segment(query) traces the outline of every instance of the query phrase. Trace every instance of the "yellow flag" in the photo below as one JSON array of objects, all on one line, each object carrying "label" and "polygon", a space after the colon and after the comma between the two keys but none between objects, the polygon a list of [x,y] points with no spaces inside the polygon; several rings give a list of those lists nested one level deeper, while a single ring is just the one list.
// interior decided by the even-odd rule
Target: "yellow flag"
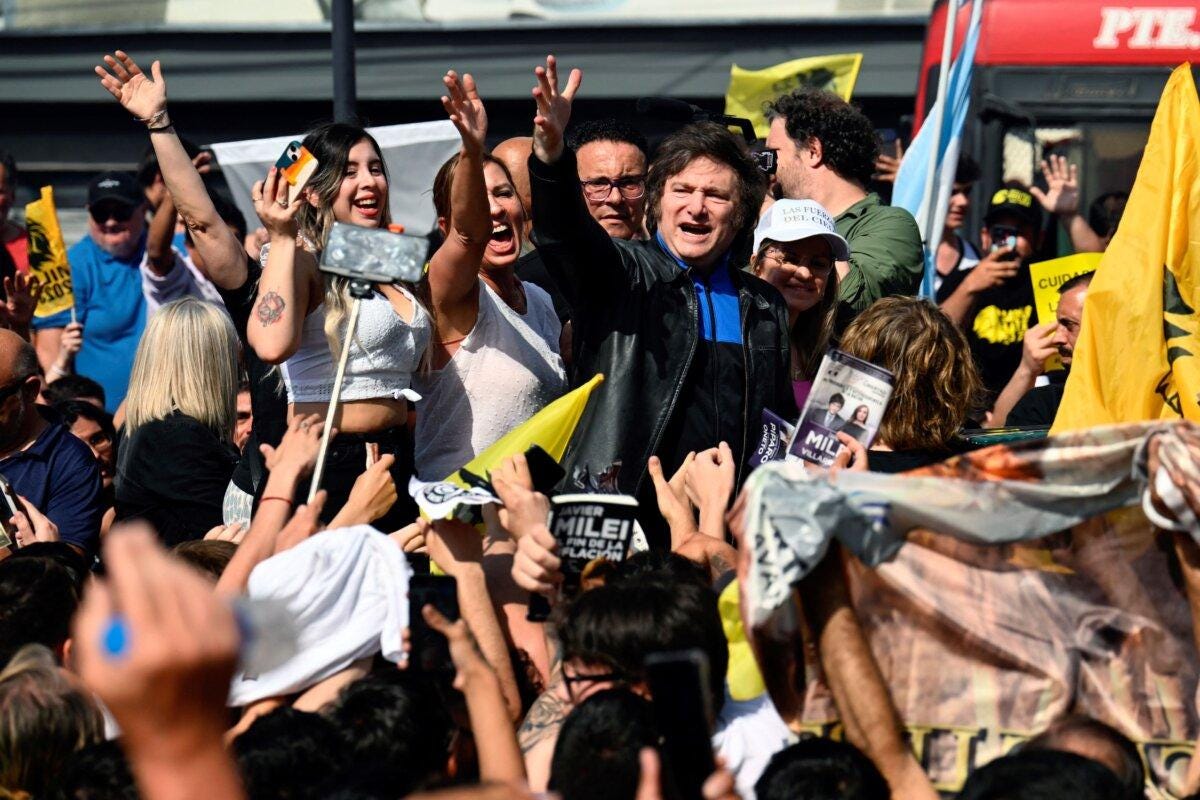
[{"label": "yellow flag", "polygon": [[[573,433],[585,409],[591,393],[604,379],[603,374],[597,374],[591,380],[549,404],[532,417],[503,436],[462,468],[476,476],[485,477],[505,458],[525,452],[534,445],[538,445],[557,461],[561,461]],[[457,471],[445,480],[466,487],[466,483]]]},{"label": "yellow flag", "polygon": [[726,681],[732,698],[736,701],[747,701],[762,695],[766,687],[743,626],[740,610],[739,582],[735,580],[729,583],[719,596],[718,607],[729,653]]},{"label": "yellow flag", "polygon": [[[1035,310],[1038,324],[1043,324],[1057,320],[1057,308],[1059,297],[1059,288],[1072,278],[1096,270],[1102,255],[1101,253],[1086,252],[1031,264],[1030,272],[1033,289]],[[1061,359],[1056,352],[1046,360],[1046,371],[1057,371],[1064,368]]]},{"label": "yellow flag", "polygon": [[43,288],[35,313],[35,317],[45,317],[71,308],[74,304],[71,275],[62,234],[58,222],[52,187],[44,185],[40,192],[40,199],[26,205],[26,225],[29,237],[28,256],[31,277],[36,277]]},{"label": "yellow flag", "polygon": [[1085,299],[1083,321],[1065,393],[1051,433],[1121,422],[1180,418],[1200,421],[1200,342],[1197,313],[1200,260],[1200,102],[1188,63],[1174,70],[1163,91],[1133,188],[1117,232],[1102,259]]},{"label": "yellow flag", "polygon": [[764,106],[775,98],[799,88],[811,87],[833,92],[849,102],[863,59],[862,53],[854,53],[797,59],[760,70],[747,70],[732,64],[730,81],[726,96],[725,114],[750,119],[759,138],[766,138],[769,128],[764,112]]}]

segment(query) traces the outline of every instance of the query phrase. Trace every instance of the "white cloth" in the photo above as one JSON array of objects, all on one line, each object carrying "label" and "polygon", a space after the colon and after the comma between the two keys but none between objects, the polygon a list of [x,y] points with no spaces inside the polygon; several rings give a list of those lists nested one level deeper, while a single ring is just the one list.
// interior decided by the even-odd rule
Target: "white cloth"
[{"label": "white cloth", "polygon": [[714,750],[724,759],[729,769],[734,775],[738,792],[743,800],[755,800],[754,787],[773,755],[791,744],[794,738],[783,719],[779,715],[766,692],[748,701],[734,701],[726,688],[726,698],[717,723],[717,731],[712,738]]},{"label": "white cloth", "polygon": [[394,541],[367,525],[321,532],[293,548],[261,562],[250,575],[247,594],[253,600],[271,600],[282,603],[293,614],[298,634],[296,655],[282,665],[255,677],[241,672],[234,676],[228,705],[239,706],[262,699],[303,690],[339,672],[357,660],[381,652],[388,660],[398,663],[402,655],[402,631],[409,621],[408,589],[410,569],[403,553]]},{"label": "white cloth", "polygon": [[175,260],[173,267],[163,276],[156,274],[150,267],[148,254],[144,255],[139,268],[141,275],[143,295],[146,303],[147,316],[151,315],[167,303],[186,297],[195,297],[203,301],[213,302],[223,309],[224,305],[218,292],[214,299],[206,294],[201,279],[216,293],[215,287],[200,274],[185,256],[173,248]]},{"label": "white cloth", "polygon": [[523,284],[528,306],[523,317],[510,308],[484,281],[480,280],[479,311],[475,325],[444,369],[414,377],[414,386],[424,398],[415,429],[415,462],[419,479],[427,482],[444,480],[504,435],[562,394],[566,387],[565,369],[557,348],[561,327],[547,292],[528,282]]}]

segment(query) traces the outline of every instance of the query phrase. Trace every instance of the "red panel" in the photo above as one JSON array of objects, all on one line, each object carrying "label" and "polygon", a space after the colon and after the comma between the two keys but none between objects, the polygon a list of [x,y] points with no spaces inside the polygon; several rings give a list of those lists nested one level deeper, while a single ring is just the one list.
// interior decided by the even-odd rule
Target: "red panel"
[{"label": "red panel", "polygon": [[[1195,0],[1151,0],[1142,3],[1096,0],[986,0],[976,65],[1064,66],[1079,65],[1156,65],[1169,66],[1200,61],[1200,11]],[[924,115],[926,77],[931,67],[939,66],[947,3],[940,0],[933,10],[925,42],[916,105],[918,122]],[[971,7],[965,2],[959,13],[954,52],[961,46]]]}]

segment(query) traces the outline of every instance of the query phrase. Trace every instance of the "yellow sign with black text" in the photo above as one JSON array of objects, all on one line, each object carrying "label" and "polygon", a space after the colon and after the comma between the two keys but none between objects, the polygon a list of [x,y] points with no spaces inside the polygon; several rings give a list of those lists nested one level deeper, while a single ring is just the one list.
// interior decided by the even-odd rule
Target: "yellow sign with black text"
[{"label": "yellow sign with black text", "polygon": [[74,304],[71,274],[64,242],[58,221],[52,186],[43,186],[40,191],[40,199],[26,205],[26,227],[29,235],[28,258],[31,277],[36,278],[43,289],[35,312],[35,317],[45,317],[71,308]]},{"label": "yellow sign with black text", "polygon": [[814,88],[832,92],[846,101],[850,100],[861,66],[863,54],[852,53],[796,59],[759,70],[748,70],[732,64],[725,104],[725,114],[750,120],[758,137],[765,138],[770,128],[764,113],[765,105],[780,96],[801,88]]}]

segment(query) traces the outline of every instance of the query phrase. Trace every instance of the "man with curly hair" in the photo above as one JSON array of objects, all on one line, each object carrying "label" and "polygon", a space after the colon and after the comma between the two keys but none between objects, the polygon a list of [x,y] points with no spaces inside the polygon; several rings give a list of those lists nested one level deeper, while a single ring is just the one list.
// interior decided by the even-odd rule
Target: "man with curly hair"
[{"label": "man with curly hair", "polygon": [[916,222],[906,210],[883,205],[878,195],[867,190],[879,149],[873,126],[863,113],[831,93],[807,88],[780,97],[767,108],[771,128],[765,144],[777,153],[777,171],[775,177],[784,198],[815,200],[835,218],[837,232],[848,241],[851,252],[850,261],[837,263],[841,325],[882,297],[917,293],[924,269],[923,247]]}]

